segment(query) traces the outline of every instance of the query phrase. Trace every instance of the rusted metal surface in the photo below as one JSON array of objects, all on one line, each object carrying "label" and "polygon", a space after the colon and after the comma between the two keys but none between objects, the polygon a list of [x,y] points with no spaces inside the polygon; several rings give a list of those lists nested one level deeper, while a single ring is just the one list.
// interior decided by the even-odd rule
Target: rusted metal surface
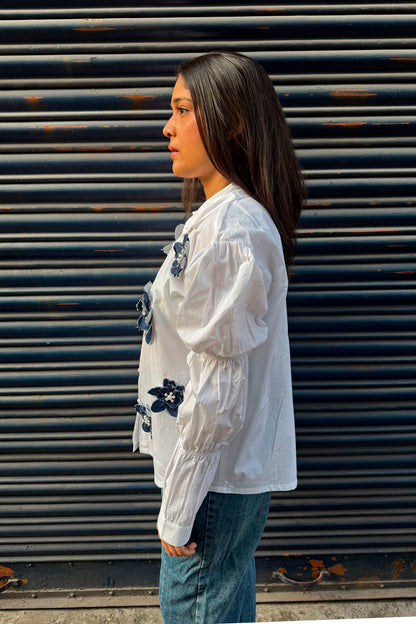
[{"label": "rusted metal surface", "polygon": [[246,40],[253,40],[253,29],[267,29],[271,38],[299,38],[301,28],[303,37],[343,39],[353,36],[369,38],[371,29],[371,38],[384,37],[396,37],[413,38],[416,19],[413,9],[406,14],[397,12],[392,20],[391,13],[384,14],[376,13],[368,14],[355,11],[346,16],[332,13],[327,9],[325,15],[286,14],[282,10],[274,14],[268,11],[262,16],[258,11],[249,15],[236,14],[226,16],[222,10],[221,19],[211,15],[200,15],[171,17],[165,14],[154,17],[112,17],[96,19],[87,18],[79,19],[51,20],[47,19],[5,20],[0,23],[0,36],[3,43],[9,42],[34,44],[41,42],[59,42],[100,41],[105,36],[107,41],[115,41],[121,38],[126,41],[131,40],[152,41],[159,39],[168,42],[173,30],[178,41],[195,40],[195,30],[202,39],[207,40],[214,38],[237,41]]},{"label": "rusted metal surface", "polygon": [[151,460],[130,453],[139,345],[134,308],[144,283],[153,278],[163,258],[162,250],[182,216],[179,181],[172,176],[161,130],[167,118],[175,64],[211,48],[237,49],[258,59],[269,72],[283,104],[308,183],[309,201],[300,223],[298,254],[288,295],[298,438],[300,486],[293,494],[274,495],[267,527],[258,554],[259,586],[294,596],[273,574],[277,571],[303,585],[326,571],[331,575],[309,593],[328,591],[413,591],[416,577],[416,358],[415,312],[416,168],[416,3],[312,3],[265,6],[244,2],[231,6],[160,5],[143,8],[128,0],[120,7],[104,8],[95,2],[63,9],[54,0],[21,0],[19,11],[3,2],[0,11],[0,221],[0,418],[0,558],[17,570],[15,578],[28,578],[31,591],[86,588],[118,591],[125,587],[156,585],[160,545],[154,531],[160,496],[152,481]]},{"label": "rusted metal surface", "polygon": [[13,569],[7,567],[0,564],[0,593],[1,593],[12,588],[19,587],[27,583],[27,579],[25,579],[18,577]]},{"label": "rusted metal surface", "polygon": [[[333,88],[331,96],[338,99],[359,100],[363,103],[377,101],[377,78],[382,85],[385,81],[384,75],[379,75],[382,68],[387,75],[395,76],[395,72],[406,71],[412,72],[410,77],[414,77],[416,60],[404,56],[390,57],[384,50],[338,51],[320,50],[316,51],[303,50],[299,51],[253,52],[252,57],[261,60],[266,69],[272,76],[276,73],[278,82],[285,85],[284,78],[290,78],[291,74],[297,74],[296,82],[308,83],[308,74],[317,77],[323,72],[333,81],[342,85]],[[68,58],[67,54],[36,55],[26,57],[5,55],[0,60],[2,84],[12,85],[14,80],[31,80],[52,79],[59,80],[61,75],[68,79],[82,81],[92,77],[96,80],[109,78],[115,76],[117,81],[127,78],[130,85],[159,84],[154,75],[159,75],[163,77],[174,76],[175,67],[181,59],[190,59],[195,55],[191,52],[152,53],[127,53],[121,54],[114,52],[113,54],[85,55],[75,53]],[[357,85],[350,88],[350,82],[359,81],[363,72],[374,85]],[[266,37],[276,37],[271,30],[256,29]],[[412,27],[416,29],[416,15]],[[284,73],[279,71],[280,66],[285,68]],[[376,65],[379,71],[373,71]]]},{"label": "rusted metal surface", "polygon": [[[63,10],[58,2],[51,0],[43,0],[41,9],[33,0],[22,0],[19,4],[19,17],[24,18],[34,18],[34,8],[37,15],[44,18],[49,17],[84,17],[84,21],[98,22],[99,17],[124,16],[151,17],[192,16],[251,15],[274,13],[292,15],[308,15],[319,14],[328,15],[328,6],[313,3],[268,5],[254,5],[248,0],[241,0],[238,5],[205,6],[197,7],[193,4],[187,5],[179,5],[173,0],[166,0],[162,6],[144,7],[139,7],[134,0],[125,0],[122,7],[109,7],[103,8],[100,2],[90,0],[87,8],[79,2],[72,3],[71,7]],[[416,10],[416,5],[412,2],[372,2],[346,2],[331,5],[330,14],[350,14],[375,13],[387,14],[410,13]],[[1,19],[16,18],[11,0],[4,0],[0,12]],[[91,18],[92,8],[95,18]]]},{"label": "rusted metal surface", "polygon": [[326,578],[331,574],[326,570],[321,570],[318,577],[312,580],[308,581],[297,581],[289,578],[282,572],[278,571],[274,573],[274,577],[279,579],[286,584],[295,588],[301,591],[312,589],[322,582]]},{"label": "rusted metal surface", "polygon": [[[257,602],[277,602],[339,600],[356,600],[389,599],[401,597],[414,597],[415,585],[415,555],[405,554],[399,556],[373,553],[366,555],[359,554],[310,556],[282,555],[278,558],[264,557],[257,559]],[[29,609],[44,608],[54,602],[53,607],[100,606],[110,605],[119,606],[150,604],[158,605],[158,586],[159,563],[156,558],[121,560],[116,559],[83,561],[72,558],[66,561],[42,562],[32,565],[22,563],[15,565],[26,584],[4,593],[1,598],[1,608],[25,608]],[[290,587],[280,579],[281,575],[291,577],[293,583]],[[363,561],[367,556],[373,568],[363,567]],[[303,587],[303,583],[312,583]]]}]

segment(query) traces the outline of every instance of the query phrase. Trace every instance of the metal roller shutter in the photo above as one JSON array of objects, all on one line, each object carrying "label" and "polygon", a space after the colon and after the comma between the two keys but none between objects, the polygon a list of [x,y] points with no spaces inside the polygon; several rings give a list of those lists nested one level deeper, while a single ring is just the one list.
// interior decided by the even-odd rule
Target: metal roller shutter
[{"label": "metal roller shutter", "polygon": [[276,571],[301,583],[317,578],[322,570],[330,572],[320,587],[391,587],[403,595],[414,585],[416,573],[416,360],[415,309],[416,3],[298,2],[265,5],[201,6],[164,2],[145,9],[130,1],[119,8],[90,0],[62,10],[55,1],[21,0],[19,10],[6,0],[0,10],[0,277],[0,449],[0,576],[9,568],[29,583],[19,591],[19,605],[28,606],[22,597],[36,590],[116,588],[116,603],[123,587],[145,588],[156,584],[159,545],[154,528],[159,499],[149,458],[131,455],[139,339],[135,326],[135,305],[144,284],[154,277],[176,224],[182,219],[179,181],[173,177],[161,129],[167,117],[175,63],[211,49],[237,49],[260,61],[272,77],[286,113],[308,184],[310,202],[301,219],[297,259],[290,288],[289,304],[299,455],[300,486],[294,493],[275,496],[258,559],[259,583],[276,591],[282,587]]}]

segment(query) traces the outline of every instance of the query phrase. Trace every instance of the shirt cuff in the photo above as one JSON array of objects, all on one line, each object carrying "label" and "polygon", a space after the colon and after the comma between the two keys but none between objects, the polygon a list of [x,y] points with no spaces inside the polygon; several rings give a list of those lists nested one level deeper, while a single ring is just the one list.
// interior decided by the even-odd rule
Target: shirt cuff
[{"label": "shirt cuff", "polygon": [[158,530],[161,539],[171,545],[177,547],[183,546],[189,543],[193,525],[185,526],[181,526],[169,522],[164,516],[162,508],[158,517]]}]

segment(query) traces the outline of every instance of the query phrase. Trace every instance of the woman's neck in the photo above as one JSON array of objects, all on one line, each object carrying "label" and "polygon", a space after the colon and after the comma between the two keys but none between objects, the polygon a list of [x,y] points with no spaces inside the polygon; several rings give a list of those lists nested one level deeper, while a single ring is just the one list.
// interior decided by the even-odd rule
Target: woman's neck
[{"label": "woman's neck", "polygon": [[204,189],[205,196],[207,200],[221,190],[230,184],[230,181],[217,171],[207,179],[199,179]]}]

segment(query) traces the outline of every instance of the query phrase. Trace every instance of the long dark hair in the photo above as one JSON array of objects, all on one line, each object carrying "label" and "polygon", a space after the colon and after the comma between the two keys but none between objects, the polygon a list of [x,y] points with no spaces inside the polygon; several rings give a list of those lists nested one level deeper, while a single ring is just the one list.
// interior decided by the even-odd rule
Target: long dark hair
[{"label": "long dark hair", "polygon": [[[268,210],[281,236],[286,265],[290,264],[295,253],[296,227],[305,197],[305,187],[293,146],[289,129],[281,106],[269,76],[257,62],[241,54],[233,52],[209,52],[177,67],[177,74],[182,75],[191,94],[199,130],[206,151],[215,168],[226,178],[242,188]],[[185,208],[189,212],[194,204],[201,200],[201,185],[197,179],[185,179],[183,187],[182,198]]]}]

